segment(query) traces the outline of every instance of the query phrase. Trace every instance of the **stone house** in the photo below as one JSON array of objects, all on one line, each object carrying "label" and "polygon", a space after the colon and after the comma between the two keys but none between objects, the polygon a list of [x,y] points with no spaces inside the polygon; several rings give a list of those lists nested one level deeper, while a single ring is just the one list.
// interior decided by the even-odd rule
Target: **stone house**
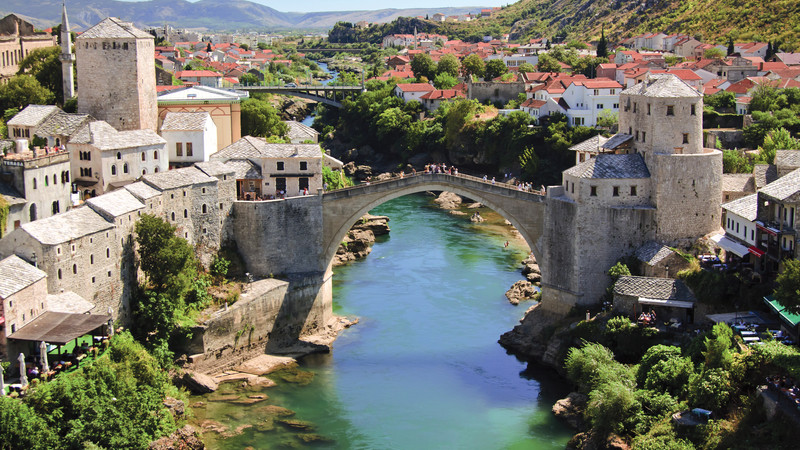
[{"label": "stone house", "polygon": [[205,112],[209,113],[217,129],[217,144],[218,148],[226,147],[241,138],[241,101],[249,96],[248,92],[226,90],[200,86],[192,86],[161,92],[158,96],[158,119],[162,123],[168,112]]},{"label": "stone house", "polygon": [[759,258],[763,256],[764,252],[758,249],[756,238],[756,226],[758,195],[754,193],[722,204],[723,212],[723,221],[724,235],[717,234],[711,238],[718,246],[726,251],[726,262],[738,262],[730,255],[734,255],[746,263],[757,263]]},{"label": "stone house", "polygon": [[47,309],[47,290],[46,273],[15,255],[11,255],[0,261],[0,360],[5,361],[10,360],[7,345],[7,337],[35,319]]},{"label": "stone house", "polygon": [[776,150],[776,154],[774,159],[778,177],[782,177],[799,168],[800,168],[800,150]]},{"label": "stone house", "polygon": [[406,83],[402,84],[397,84],[394,90],[395,95],[406,103],[413,100],[421,101],[421,97],[425,94],[434,91],[435,87],[428,83]]},{"label": "stone house", "polygon": [[671,319],[683,323],[694,323],[694,309],[697,301],[693,293],[682,281],[668,278],[658,278],[631,276],[621,276],[614,285],[614,296],[613,305],[614,309],[623,313],[636,320],[642,312],[654,311],[656,314],[657,324],[669,323]]},{"label": "stone house", "polygon": [[765,253],[761,258],[760,271],[771,273],[779,271],[781,261],[786,258],[795,258],[795,249],[797,245],[797,233],[794,227],[798,219],[797,215],[800,210],[800,169],[796,169],[759,190],[757,203],[756,230],[755,238],[758,249]]},{"label": "stone house", "polygon": [[51,105],[29,105],[13,117],[7,122],[9,138],[17,140],[23,139],[31,142],[36,134],[36,128],[40,125],[51,115],[56,113],[61,110],[57,106]]},{"label": "stone house", "polygon": [[107,191],[121,187],[149,173],[155,173],[168,170],[169,164],[165,140],[149,129],[118,131],[102,120],[89,123],[76,132],[68,143],[71,159],[73,177],[84,198],[99,195]]},{"label": "stone house", "polygon": [[[311,194],[315,194],[317,190],[322,188],[322,164],[323,154],[318,144],[272,144],[261,138],[247,136],[216,153],[211,158],[225,162],[233,160],[247,160],[260,169],[261,175],[261,183],[260,190],[263,195],[273,195],[278,197],[282,191],[287,196],[296,196],[303,195],[304,190]],[[236,190],[241,194],[249,191],[249,186],[244,186],[241,182]]]},{"label": "stone house", "polygon": [[18,228],[23,224],[54,215],[69,210],[72,206],[71,164],[69,154],[65,151],[52,151],[46,154],[43,149],[18,153],[10,153],[0,160],[0,194],[9,202],[9,214],[7,218],[6,231],[0,230],[0,235],[5,235],[7,231]]},{"label": "stone house", "polygon": [[209,160],[210,155],[217,151],[217,131],[216,126],[208,112],[168,112],[165,116],[160,128],[162,138],[166,139],[166,147],[169,153],[169,163],[171,167],[185,165]]},{"label": "stone house", "polygon": [[754,174],[725,174],[722,175],[722,201],[727,202],[735,200],[756,192]]},{"label": "stone house", "polygon": [[466,98],[466,94],[462,90],[456,89],[448,89],[442,90],[436,89],[426,93],[419,98],[425,109],[432,112],[437,110],[442,103],[461,98]]},{"label": "stone house", "polygon": [[318,143],[319,133],[314,129],[302,123],[295,121],[283,121],[288,127],[288,131],[287,136],[292,144],[309,143]]},{"label": "stone house", "polygon": [[665,278],[675,278],[678,272],[689,267],[689,262],[684,258],[669,247],[654,241],[649,241],[637,249],[634,254],[639,266],[637,271],[646,277]]},{"label": "stone house", "polygon": [[563,172],[563,182],[564,196],[572,201],[580,204],[609,205],[616,207],[637,207],[652,208],[650,173],[641,154],[599,154],[598,155]]},{"label": "stone house", "polygon": [[56,45],[56,37],[48,33],[36,32],[33,25],[15,14],[9,14],[0,20],[0,83],[5,83],[10,78],[17,74],[20,62],[32,51],[39,48],[51,47]]},{"label": "stone house", "polygon": [[157,127],[156,78],[154,36],[134,27],[132,23],[111,17],[103,20],[78,36],[75,43],[78,77],[78,90],[80,94],[77,112],[90,115],[109,124],[117,130],[131,130],[148,129],[155,132]]}]

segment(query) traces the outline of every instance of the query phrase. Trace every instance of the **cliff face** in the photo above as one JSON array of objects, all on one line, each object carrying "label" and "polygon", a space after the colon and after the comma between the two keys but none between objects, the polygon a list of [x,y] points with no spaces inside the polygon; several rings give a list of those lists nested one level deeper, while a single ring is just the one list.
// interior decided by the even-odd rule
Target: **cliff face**
[{"label": "cliff face", "polygon": [[386,216],[375,216],[368,214],[357,221],[345,237],[339,247],[333,261],[333,266],[339,266],[367,256],[371,251],[371,247],[375,240],[376,236],[384,235],[389,233],[390,229],[388,225],[389,218]]}]

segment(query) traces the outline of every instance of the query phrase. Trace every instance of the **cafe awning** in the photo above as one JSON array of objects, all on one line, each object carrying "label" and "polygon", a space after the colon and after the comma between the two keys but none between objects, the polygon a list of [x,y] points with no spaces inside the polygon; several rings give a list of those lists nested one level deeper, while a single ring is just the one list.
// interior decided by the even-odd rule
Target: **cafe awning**
[{"label": "cafe awning", "polygon": [[690,301],[683,301],[668,299],[655,299],[651,298],[639,297],[638,299],[638,303],[644,305],[678,308],[690,309],[694,308],[695,303]]},{"label": "cafe awning", "polygon": [[748,247],[748,251],[756,256],[760,258],[761,257],[766,253],[765,251],[757,248],[753,246],[749,246],[751,247]]},{"label": "cafe awning", "polygon": [[770,295],[771,296],[764,297],[764,301],[769,305],[770,309],[779,315],[781,319],[792,327],[797,327],[798,324],[800,324],[800,314],[791,313],[787,311],[785,307],[782,305]]},{"label": "cafe awning", "polygon": [[51,344],[62,345],[88,333],[108,323],[111,316],[107,315],[78,314],[46,311],[8,337],[10,339],[32,341],[44,341]]},{"label": "cafe awning", "polygon": [[738,243],[724,235],[718,234],[713,236],[712,236],[711,240],[715,242],[722,248],[727,251],[735,254],[740,257],[743,257],[749,254],[747,246]]}]

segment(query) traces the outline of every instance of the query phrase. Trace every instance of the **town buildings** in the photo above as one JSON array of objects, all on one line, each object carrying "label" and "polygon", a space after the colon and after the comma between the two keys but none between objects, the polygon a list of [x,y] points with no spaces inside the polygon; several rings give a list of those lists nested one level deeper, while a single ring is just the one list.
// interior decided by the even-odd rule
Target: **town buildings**
[{"label": "town buildings", "polygon": [[14,14],[10,14],[0,20],[0,83],[4,83],[18,72],[20,62],[32,51],[39,48],[51,47],[56,45],[56,37],[46,33],[36,32],[32,24]]}]

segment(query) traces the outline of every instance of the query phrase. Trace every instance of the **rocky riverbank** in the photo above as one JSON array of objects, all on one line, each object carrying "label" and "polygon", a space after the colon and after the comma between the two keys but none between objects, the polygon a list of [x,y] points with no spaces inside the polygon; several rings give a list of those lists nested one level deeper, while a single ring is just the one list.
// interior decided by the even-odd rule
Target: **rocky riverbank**
[{"label": "rocky riverbank", "polygon": [[389,218],[386,216],[375,216],[367,214],[356,222],[345,237],[339,247],[333,261],[333,266],[339,266],[367,256],[371,251],[371,247],[377,236],[385,235],[389,233],[390,229],[388,225]]}]

